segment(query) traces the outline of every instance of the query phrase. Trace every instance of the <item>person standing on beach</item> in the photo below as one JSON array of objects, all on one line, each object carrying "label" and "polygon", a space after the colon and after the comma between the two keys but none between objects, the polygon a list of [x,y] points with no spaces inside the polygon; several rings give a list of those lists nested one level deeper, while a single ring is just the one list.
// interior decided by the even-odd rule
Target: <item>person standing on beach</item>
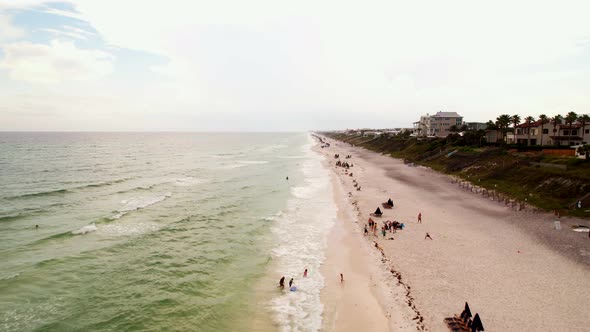
[{"label": "person standing on beach", "polygon": [[340,273],[340,278],[342,284],[344,282],[343,275],[344,274]]},{"label": "person standing on beach", "polygon": [[364,227],[364,234],[367,235],[368,235],[368,231],[367,226],[366,224]]},{"label": "person standing on beach", "polygon": [[281,289],[284,289],[284,282],[285,278],[284,276],[280,279],[279,286]]},{"label": "person standing on beach", "polygon": [[289,288],[291,288],[293,284],[294,281],[292,277],[289,282]]},{"label": "person standing on beach", "polygon": [[422,223],[422,217],[421,212],[419,212],[418,217],[418,223]]},{"label": "person standing on beach", "polygon": [[303,277],[307,277],[308,269],[307,268],[304,270]]}]

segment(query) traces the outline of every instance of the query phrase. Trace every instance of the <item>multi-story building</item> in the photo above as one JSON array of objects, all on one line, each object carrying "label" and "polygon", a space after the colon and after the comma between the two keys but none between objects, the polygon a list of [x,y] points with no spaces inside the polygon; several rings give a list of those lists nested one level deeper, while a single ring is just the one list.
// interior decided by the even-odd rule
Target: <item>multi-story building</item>
[{"label": "multi-story building", "polygon": [[428,114],[420,117],[420,121],[414,123],[414,129],[419,136],[429,136],[446,137],[451,133],[450,128],[453,126],[460,127],[463,123],[463,117],[455,112],[438,112],[433,115]]},{"label": "multi-story building", "polygon": [[536,121],[529,124],[525,123],[518,125],[512,139],[508,139],[508,143],[516,143],[526,145],[561,145],[565,146],[581,144],[588,144],[590,141],[590,123],[586,123],[583,127],[581,122],[578,121],[571,124],[566,124],[562,121],[560,124],[546,123],[541,126],[541,121]]}]

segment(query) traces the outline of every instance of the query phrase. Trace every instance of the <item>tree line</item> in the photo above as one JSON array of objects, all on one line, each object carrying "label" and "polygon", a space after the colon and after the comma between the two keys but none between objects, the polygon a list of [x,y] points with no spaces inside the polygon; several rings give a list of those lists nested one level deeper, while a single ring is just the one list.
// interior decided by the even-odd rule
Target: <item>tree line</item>
[{"label": "tree line", "polygon": [[[503,114],[499,115],[495,121],[489,120],[486,124],[486,130],[494,130],[502,133],[502,141],[506,142],[506,133],[510,131],[512,125],[512,129],[516,134],[516,129],[521,123],[525,123],[529,125],[526,132],[527,136],[527,146],[530,146],[530,125],[538,121],[541,127],[541,138],[540,145],[543,146],[543,131],[546,124],[553,124],[553,135],[556,136],[561,125],[565,125],[569,126],[568,137],[569,144],[571,145],[572,129],[572,125],[577,121],[581,124],[582,136],[587,125],[590,125],[590,117],[588,114],[580,115],[572,111],[563,116],[561,114],[557,114],[552,117],[542,114],[538,115],[538,120],[533,116],[526,116],[523,121],[520,115],[516,114],[515,115]],[[452,125],[449,130],[455,133],[457,132],[468,131],[468,126],[464,124],[460,126]],[[590,145],[587,144],[581,147],[579,153],[584,153],[588,154],[590,151]],[[557,140],[555,144],[559,144]]]}]

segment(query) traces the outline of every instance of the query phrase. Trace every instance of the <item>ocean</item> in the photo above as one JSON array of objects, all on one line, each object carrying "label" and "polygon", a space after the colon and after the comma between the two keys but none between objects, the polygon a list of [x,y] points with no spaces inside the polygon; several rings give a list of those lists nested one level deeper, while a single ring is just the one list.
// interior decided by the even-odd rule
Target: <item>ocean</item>
[{"label": "ocean", "polygon": [[[319,295],[325,281],[320,272],[328,234],[336,216],[329,173],[321,164],[322,157],[311,150],[313,139],[306,133],[0,133],[0,331],[316,331],[321,329],[323,308]],[[287,282],[293,277],[297,291],[281,290],[276,286],[283,275]],[[306,267],[310,273],[306,279],[301,276]]]}]

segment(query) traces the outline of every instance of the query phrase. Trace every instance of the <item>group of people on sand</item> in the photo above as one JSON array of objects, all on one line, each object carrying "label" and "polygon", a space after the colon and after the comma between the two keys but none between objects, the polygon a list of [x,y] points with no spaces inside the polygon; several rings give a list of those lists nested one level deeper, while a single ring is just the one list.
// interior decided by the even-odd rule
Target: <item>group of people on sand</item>
[{"label": "group of people on sand", "polygon": [[347,162],[343,162],[339,160],[336,162],[336,166],[345,168],[346,169],[350,169],[348,168],[353,167],[353,165],[351,162],[350,164]]},{"label": "group of people on sand", "polygon": [[[394,221],[386,220],[381,227],[381,235],[385,238],[388,230],[391,233],[396,233],[397,229],[402,229],[406,226],[404,224],[394,220]],[[372,218],[368,218],[368,223],[364,225],[364,234],[368,236],[370,232],[375,236],[377,236],[377,229],[378,225]],[[342,162],[339,160],[336,162],[336,166],[343,167],[347,169],[353,165],[346,162]],[[389,208],[393,208],[394,204],[392,199],[390,197],[387,202],[382,204],[385,207]],[[357,191],[360,191],[361,187],[359,183],[353,178],[353,184]],[[419,212],[417,218],[417,223],[422,224],[422,214],[423,213]],[[434,240],[428,232],[427,232],[424,239]],[[338,159],[340,158],[340,154],[334,154],[334,158]],[[351,155],[346,155],[346,160],[352,157]],[[352,193],[348,191],[348,196],[352,198]],[[391,237],[388,239],[392,240],[395,238]],[[352,176],[352,172],[348,175]],[[376,242],[375,244],[377,247],[378,245]]]},{"label": "group of people on sand", "polygon": [[[383,224],[381,227],[381,233],[384,239],[386,236],[388,231],[391,233],[396,233],[396,230],[399,229],[403,230],[406,224],[395,221],[388,220],[383,222]],[[378,224],[371,218],[369,218],[367,223],[364,226],[364,236],[369,235],[371,233],[375,236],[377,236],[377,230]],[[393,202],[390,197],[387,202],[382,204],[385,205],[393,207]],[[423,213],[419,212],[417,218],[417,223],[422,223],[422,214]],[[427,232],[424,239],[428,239],[433,240],[430,234]],[[381,211],[378,208],[374,215],[380,216],[382,215]],[[375,243],[375,247],[381,250],[376,241]],[[394,237],[389,237],[388,240],[394,240]],[[377,211],[379,214],[377,215]]]},{"label": "group of people on sand", "polygon": [[[406,224],[395,221],[388,220],[383,222],[383,224],[381,227],[381,232],[383,237],[386,237],[387,231],[390,233],[396,233],[396,230],[399,229],[403,230]],[[364,227],[364,234],[367,235],[369,234],[369,228],[373,235],[377,237],[377,230],[378,224],[371,218],[369,218],[367,223]],[[394,238],[389,238],[392,240]]]},{"label": "group of people on sand", "polygon": [[370,234],[369,233],[369,229],[368,231],[367,227],[368,226],[371,232],[376,236],[377,228],[377,223],[371,218],[369,218],[367,224],[365,224],[364,233],[366,235]]}]

